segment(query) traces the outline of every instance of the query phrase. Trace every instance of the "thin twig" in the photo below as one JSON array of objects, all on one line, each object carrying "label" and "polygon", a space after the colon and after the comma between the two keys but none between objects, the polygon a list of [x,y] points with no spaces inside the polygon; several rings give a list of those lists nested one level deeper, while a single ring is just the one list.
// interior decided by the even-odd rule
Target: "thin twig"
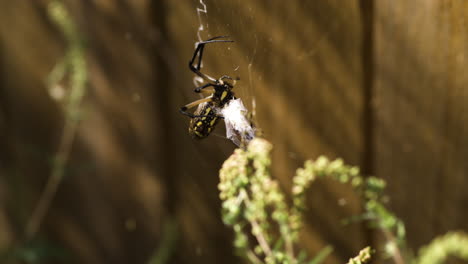
[{"label": "thin twig", "polygon": [[52,0],[49,4],[48,13],[51,19],[60,29],[64,35],[69,45],[64,60],[70,60],[64,64],[69,65],[71,85],[71,89],[65,109],[65,122],[62,135],[56,155],[52,167],[50,176],[35,208],[25,228],[25,238],[29,240],[34,237],[38,231],[45,216],[56,193],[65,172],[65,169],[76,134],[79,123],[76,113],[79,109],[83,97],[85,93],[85,87],[87,80],[85,56],[80,37],[74,24],[70,17],[64,4],[59,0]]},{"label": "thin twig", "polygon": [[26,239],[31,239],[37,232],[55,194],[62,179],[64,174],[66,164],[68,160],[73,141],[74,141],[77,122],[66,122],[57,154],[55,162],[53,166],[52,173],[48,180],[41,196],[40,197],[36,207],[33,212],[27,224],[25,233]]},{"label": "thin twig", "polygon": [[394,253],[393,252],[392,257],[395,263],[398,264],[405,264],[405,262],[401,253],[401,251],[394,235],[389,231],[385,229],[382,229],[383,233],[386,238],[386,239],[390,241],[396,245]]},{"label": "thin twig", "polygon": [[[272,254],[271,248],[269,246],[262,232],[258,232],[260,233],[254,234],[254,235],[259,243],[259,244],[264,252],[267,256],[271,256]],[[261,230],[259,225],[257,221],[253,220],[250,221],[250,222],[253,228],[254,229]]]},{"label": "thin twig", "polygon": [[246,255],[251,262],[254,263],[258,264],[262,264],[262,262],[256,255],[253,251],[249,249],[246,254]]},{"label": "thin twig", "polygon": [[285,239],[286,250],[291,260],[295,260],[294,251],[293,243],[291,238],[289,234],[288,234]]},{"label": "thin twig", "polygon": [[[256,238],[259,244],[266,256],[270,256],[273,254],[272,253],[271,249],[262,232],[260,226],[257,221],[253,220],[249,220],[249,221],[252,226],[252,228],[259,231],[258,233],[256,232],[253,234]],[[238,195],[243,195],[246,205],[248,206],[251,202],[245,190],[241,190],[240,194]]]}]

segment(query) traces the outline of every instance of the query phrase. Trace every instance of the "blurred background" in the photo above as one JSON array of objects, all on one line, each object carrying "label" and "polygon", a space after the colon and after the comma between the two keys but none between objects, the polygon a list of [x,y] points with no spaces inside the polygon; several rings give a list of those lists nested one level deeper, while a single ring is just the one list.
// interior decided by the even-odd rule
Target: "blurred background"
[{"label": "blurred background", "polygon": [[[409,246],[415,249],[449,230],[468,230],[468,195],[465,189],[468,183],[468,2],[461,0],[344,0],[288,1],[198,0],[164,1],[96,0],[88,1],[68,0],[0,1],[0,250],[8,263],[243,263],[232,251],[232,233],[221,221],[217,186],[219,168],[236,147],[224,137],[224,124],[220,123],[212,136],[197,142],[188,135],[189,118],[178,113],[180,107],[199,98],[194,92],[193,74],[187,67],[197,41],[227,34],[235,43],[212,44],[205,49],[202,71],[217,78],[225,74],[240,78],[233,90],[255,114],[256,124],[273,144],[273,172],[285,190],[289,190],[294,172],[306,160],[323,154],[332,158],[341,157],[349,164],[360,166],[364,174],[380,176],[388,182],[389,207],[406,223]],[[312,187],[308,195],[309,210],[301,237],[302,245],[312,254],[330,243],[336,248],[327,263],[343,263],[366,245],[379,246],[379,234],[362,223],[342,225],[341,220],[361,212],[359,200],[348,187],[322,181]]]}]

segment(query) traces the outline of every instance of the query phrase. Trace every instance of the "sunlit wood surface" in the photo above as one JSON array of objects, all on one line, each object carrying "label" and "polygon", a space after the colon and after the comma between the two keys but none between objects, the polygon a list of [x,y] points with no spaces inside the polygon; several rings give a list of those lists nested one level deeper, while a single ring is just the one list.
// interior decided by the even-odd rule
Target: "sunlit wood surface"
[{"label": "sunlit wood surface", "polygon": [[[71,1],[65,1],[85,40],[90,80],[80,114],[82,118],[67,171],[38,235],[67,249],[72,255],[67,263],[146,263],[161,245],[166,222],[177,223],[177,240],[171,263],[240,263],[232,251],[231,232],[221,223],[217,173],[223,161],[232,153],[234,146],[223,137],[223,123],[219,124],[214,134],[203,141],[193,141],[187,133],[188,118],[178,113],[179,107],[199,98],[193,91],[193,74],[187,66],[199,34],[202,39],[228,34],[235,42],[207,45],[202,71],[216,77],[226,74],[240,78],[234,90],[252,110],[254,100],[257,124],[274,145],[273,172],[287,191],[295,171],[306,160],[323,154],[333,158],[341,157],[348,163],[361,166],[366,173],[382,177],[387,181],[391,208],[407,223],[409,246],[418,247],[435,236],[454,229],[468,230],[467,214],[468,196],[464,189],[468,182],[468,125],[467,25],[468,5],[464,1],[388,0],[278,1],[204,0],[208,13],[200,16],[204,29],[198,32],[200,24],[196,9],[202,7],[198,1]],[[63,55],[67,43],[45,13],[47,1],[4,1],[0,2],[0,158],[0,248],[18,243],[51,169],[51,160],[56,150],[63,123],[62,105],[50,97],[46,81],[48,74]],[[328,263],[343,263],[366,245],[378,241],[378,234],[365,228],[363,224],[341,225],[341,219],[360,213],[359,201],[349,188],[329,182],[320,182],[309,191],[306,224],[301,237],[304,246],[311,254],[330,244],[336,248]]]},{"label": "sunlit wood surface", "polygon": [[389,193],[392,194],[392,207],[408,225],[408,236],[412,246],[419,246],[426,243],[436,235],[455,229],[468,230],[468,223],[465,219],[467,214],[468,198],[465,188],[468,183],[468,76],[466,72],[468,65],[468,42],[467,25],[468,3],[464,1],[422,1],[415,1],[377,1],[375,25],[375,97],[373,103],[376,117],[375,132],[375,174],[387,180]]}]

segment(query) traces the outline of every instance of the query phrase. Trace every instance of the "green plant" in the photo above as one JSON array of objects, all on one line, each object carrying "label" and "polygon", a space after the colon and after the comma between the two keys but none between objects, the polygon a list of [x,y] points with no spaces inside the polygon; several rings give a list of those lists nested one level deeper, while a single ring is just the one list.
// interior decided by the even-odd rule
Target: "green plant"
[{"label": "green plant", "polygon": [[[26,225],[25,232],[26,240],[32,239],[39,230],[42,222],[63,178],[71,149],[74,141],[80,118],[81,103],[86,93],[86,86],[88,78],[85,48],[83,38],[64,4],[61,0],[51,0],[48,5],[47,11],[50,19],[57,27],[63,35],[67,44],[64,57],[54,68],[49,75],[48,82],[49,91],[52,98],[62,103],[64,115],[64,125],[58,149],[54,157],[51,174],[32,214]],[[65,92],[63,87],[59,85],[59,82],[64,80],[67,76],[69,80],[69,87],[68,92]]]},{"label": "green plant", "polygon": [[[359,172],[357,168],[344,165],[342,161],[329,162],[325,158],[321,158],[316,162],[307,162],[304,168],[298,170],[293,182],[293,201],[292,206],[288,205],[285,195],[280,189],[278,183],[270,176],[270,167],[271,163],[270,154],[272,147],[266,140],[257,138],[251,141],[246,150],[238,149],[233,154],[224,164],[220,172],[220,182],[219,186],[220,196],[223,202],[222,209],[223,220],[225,224],[233,228],[235,235],[234,245],[239,254],[249,259],[251,263],[308,263],[305,253],[297,253],[298,232],[302,224],[302,213],[305,208],[305,191],[310,184],[317,177],[329,176],[345,182],[353,178],[352,184],[362,186],[363,179],[358,176]],[[330,248],[326,248],[326,254],[319,254],[310,263],[317,263],[322,260],[331,252]],[[362,258],[358,256],[355,261],[366,262],[370,257]],[[373,194],[380,188],[369,189],[368,193]],[[369,248],[362,252],[370,253],[365,256],[370,256],[371,250]]]},{"label": "green plant", "polygon": [[414,263],[419,264],[437,264],[442,263],[450,256],[457,257],[468,261],[468,237],[465,233],[461,232],[450,232],[442,236],[437,237],[429,244],[423,247],[419,251],[419,255],[414,261]]},{"label": "green plant", "polygon": [[[421,250],[418,258],[412,258],[410,254],[403,254],[408,251],[405,244],[405,224],[384,206],[386,198],[383,194],[386,182],[376,177],[365,177],[361,176],[358,168],[346,165],[341,159],[331,161],[324,157],[320,157],[314,161],[306,161],[303,168],[298,169],[293,179],[292,196],[292,202],[288,203],[284,193],[280,189],[278,182],[272,178],[270,171],[271,162],[270,153],[272,149],[272,145],[264,139],[256,138],[250,142],[246,149],[236,149],[233,155],[226,160],[220,172],[220,182],[218,186],[222,202],[222,215],[224,223],[233,229],[235,235],[234,246],[239,254],[245,257],[252,263],[315,263],[320,263],[331,251],[331,247],[327,247],[319,253],[310,261],[303,252],[298,252],[298,232],[302,225],[302,214],[306,208],[305,199],[305,193],[308,187],[316,180],[322,178],[328,178],[344,184],[348,184],[362,197],[364,213],[350,220],[366,220],[372,228],[380,229],[386,237],[386,243],[384,250],[384,257],[391,257],[396,264],[411,263],[423,264],[432,263],[439,263],[450,254],[468,260],[468,237],[461,233],[452,233],[436,240]],[[348,264],[364,263],[369,261],[373,250],[369,247],[365,247],[356,257],[349,259]]]}]

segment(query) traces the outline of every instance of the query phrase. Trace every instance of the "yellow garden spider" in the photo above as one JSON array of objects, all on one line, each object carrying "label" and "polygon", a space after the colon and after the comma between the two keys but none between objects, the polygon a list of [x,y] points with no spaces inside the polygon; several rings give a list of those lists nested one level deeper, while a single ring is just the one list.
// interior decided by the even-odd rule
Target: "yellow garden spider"
[{"label": "yellow garden spider", "polygon": [[[224,40],[220,38],[225,38],[228,36],[217,36],[202,42],[197,43],[192,59],[189,62],[189,69],[208,83],[194,89],[194,93],[206,93],[208,96],[188,104],[180,108],[181,113],[191,118],[189,128],[189,134],[196,139],[201,139],[207,137],[212,131],[220,119],[224,118],[218,113],[229,101],[236,99],[232,91],[235,80],[229,76],[225,75],[216,80],[200,71],[202,60],[203,51],[206,44],[220,42],[234,42],[231,40]],[[186,111],[197,106],[197,109],[192,113]],[[229,80],[233,81],[232,84],[227,81]]]}]

